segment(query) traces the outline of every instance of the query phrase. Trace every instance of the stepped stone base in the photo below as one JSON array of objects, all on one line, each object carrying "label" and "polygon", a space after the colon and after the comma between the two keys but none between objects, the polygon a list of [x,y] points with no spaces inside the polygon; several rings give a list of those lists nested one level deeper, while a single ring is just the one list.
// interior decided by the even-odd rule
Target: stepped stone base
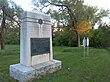
[{"label": "stepped stone base", "polygon": [[38,79],[47,74],[52,73],[61,69],[61,61],[56,60],[52,60],[52,61],[45,62],[40,64],[38,64],[34,66],[30,67],[19,64],[10,65],[10,76],[15,79],[21,82],[25,82],[30,81],[36,78]]}]

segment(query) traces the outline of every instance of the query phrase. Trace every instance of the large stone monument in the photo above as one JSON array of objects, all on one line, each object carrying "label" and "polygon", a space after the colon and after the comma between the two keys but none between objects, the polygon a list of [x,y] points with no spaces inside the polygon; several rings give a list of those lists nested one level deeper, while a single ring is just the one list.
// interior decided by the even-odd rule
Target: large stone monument
[{"label": "large stone monument", "polygon": [[52,42],[52,37],[51,22],[51,18],[48,16],[42,13],[37,12],[33,11],[29,12],[30,11],[25,11],[22,15],[21,20],[20,37],[20,63],[18,64],[10,65],[10,76],[15,79],[20,81],[21,82],[25,82],[31,80],[35,78],[37,78],[37,79],[48,73],[52,73],[56,71],[61,69],[61,61],[55,60],[53,59]]}]

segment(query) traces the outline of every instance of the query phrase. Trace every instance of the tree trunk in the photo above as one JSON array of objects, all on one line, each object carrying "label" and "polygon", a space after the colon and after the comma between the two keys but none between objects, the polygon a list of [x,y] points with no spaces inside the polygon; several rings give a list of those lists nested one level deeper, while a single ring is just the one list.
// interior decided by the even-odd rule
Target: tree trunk
[{"label": "tree trunk", "polygon": [[3,7],[2,12],[3,10],[3,16],[1,25],[0,34],[0,46],[2,51],[5,47],[4,40],[3,36],[5,27],[5,19],[6,21],[5,15],[5,11]]},{"label": "tree trunk", "polygon": [[3,50],[5,48],[4,45],[3,33],[3,31],[1,31],[0,36],[0,49]]},{"label": "tree trunk", "polygon": [[77,44],[79,48],[80,46],[80,36],[78,32],[77,34]]}]

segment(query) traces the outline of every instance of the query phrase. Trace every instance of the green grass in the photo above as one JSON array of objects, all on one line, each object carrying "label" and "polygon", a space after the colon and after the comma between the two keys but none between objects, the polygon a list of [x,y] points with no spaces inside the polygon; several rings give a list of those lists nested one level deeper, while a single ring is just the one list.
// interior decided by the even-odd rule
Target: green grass
[{"label": "green grass", "polygon": [[[59,71],[52,74],[49,74],[45,76],[38,80],[34,80],[31,82],[110,82],[110,50],[108,49],[102,49],[90,48],[90,52],[89,56],[88,56],[84,58],[83,53],[83,48],[71,47],[54,47],[54,59],[61,60],[62,62],[62,69]],[[9,73],[9,65],[12,64],[19,63],[19,46],[13,45],[7,45],[5,50],[0,51],[0,82],[18,82],[10,78]]]}]

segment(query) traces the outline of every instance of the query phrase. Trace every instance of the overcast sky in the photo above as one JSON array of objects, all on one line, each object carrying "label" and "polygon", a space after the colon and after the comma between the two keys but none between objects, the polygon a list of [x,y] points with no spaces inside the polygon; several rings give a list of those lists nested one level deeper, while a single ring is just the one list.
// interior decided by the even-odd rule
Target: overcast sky
[{"label": "overcast sky", "polygon": [[16,4],[22,6],[20,7],[24,9],[25,10],[29,10],[27,11],[32,10],[31,5],[31,3],[32,5],[31,0],[13,0]]},{"label": "overcast sky", "polygon": [[[105,9],[109,9],[110,11],[110,0],[84,0],[86,4],[91,5],[93,5],[94,7],[94,5],[99,7],[100,9],[101,7]],[[15,2],[19,5],[21,5],[21,7],[25,10],[31,10],[31,0],[12,0]]]},{"label": "overcast sky", "polygon": [[92,5],[95,6],[99,6],[97,7],[102,8],[110,10],[110,0],[84,0],[86,4]]},{"label": "overcast sky", "polygon": [[[85,4],[89,5],[96,6],[99,8],[104,8],[106,11],[107,9],[110,10],[110,0],[84,0]],[[32,5],[31,0],[12,0],[19,5],[25,10],[29,11],[32,10],[31,5]],[[103,21],[109,22],[109,18],[104,18]]]}]

